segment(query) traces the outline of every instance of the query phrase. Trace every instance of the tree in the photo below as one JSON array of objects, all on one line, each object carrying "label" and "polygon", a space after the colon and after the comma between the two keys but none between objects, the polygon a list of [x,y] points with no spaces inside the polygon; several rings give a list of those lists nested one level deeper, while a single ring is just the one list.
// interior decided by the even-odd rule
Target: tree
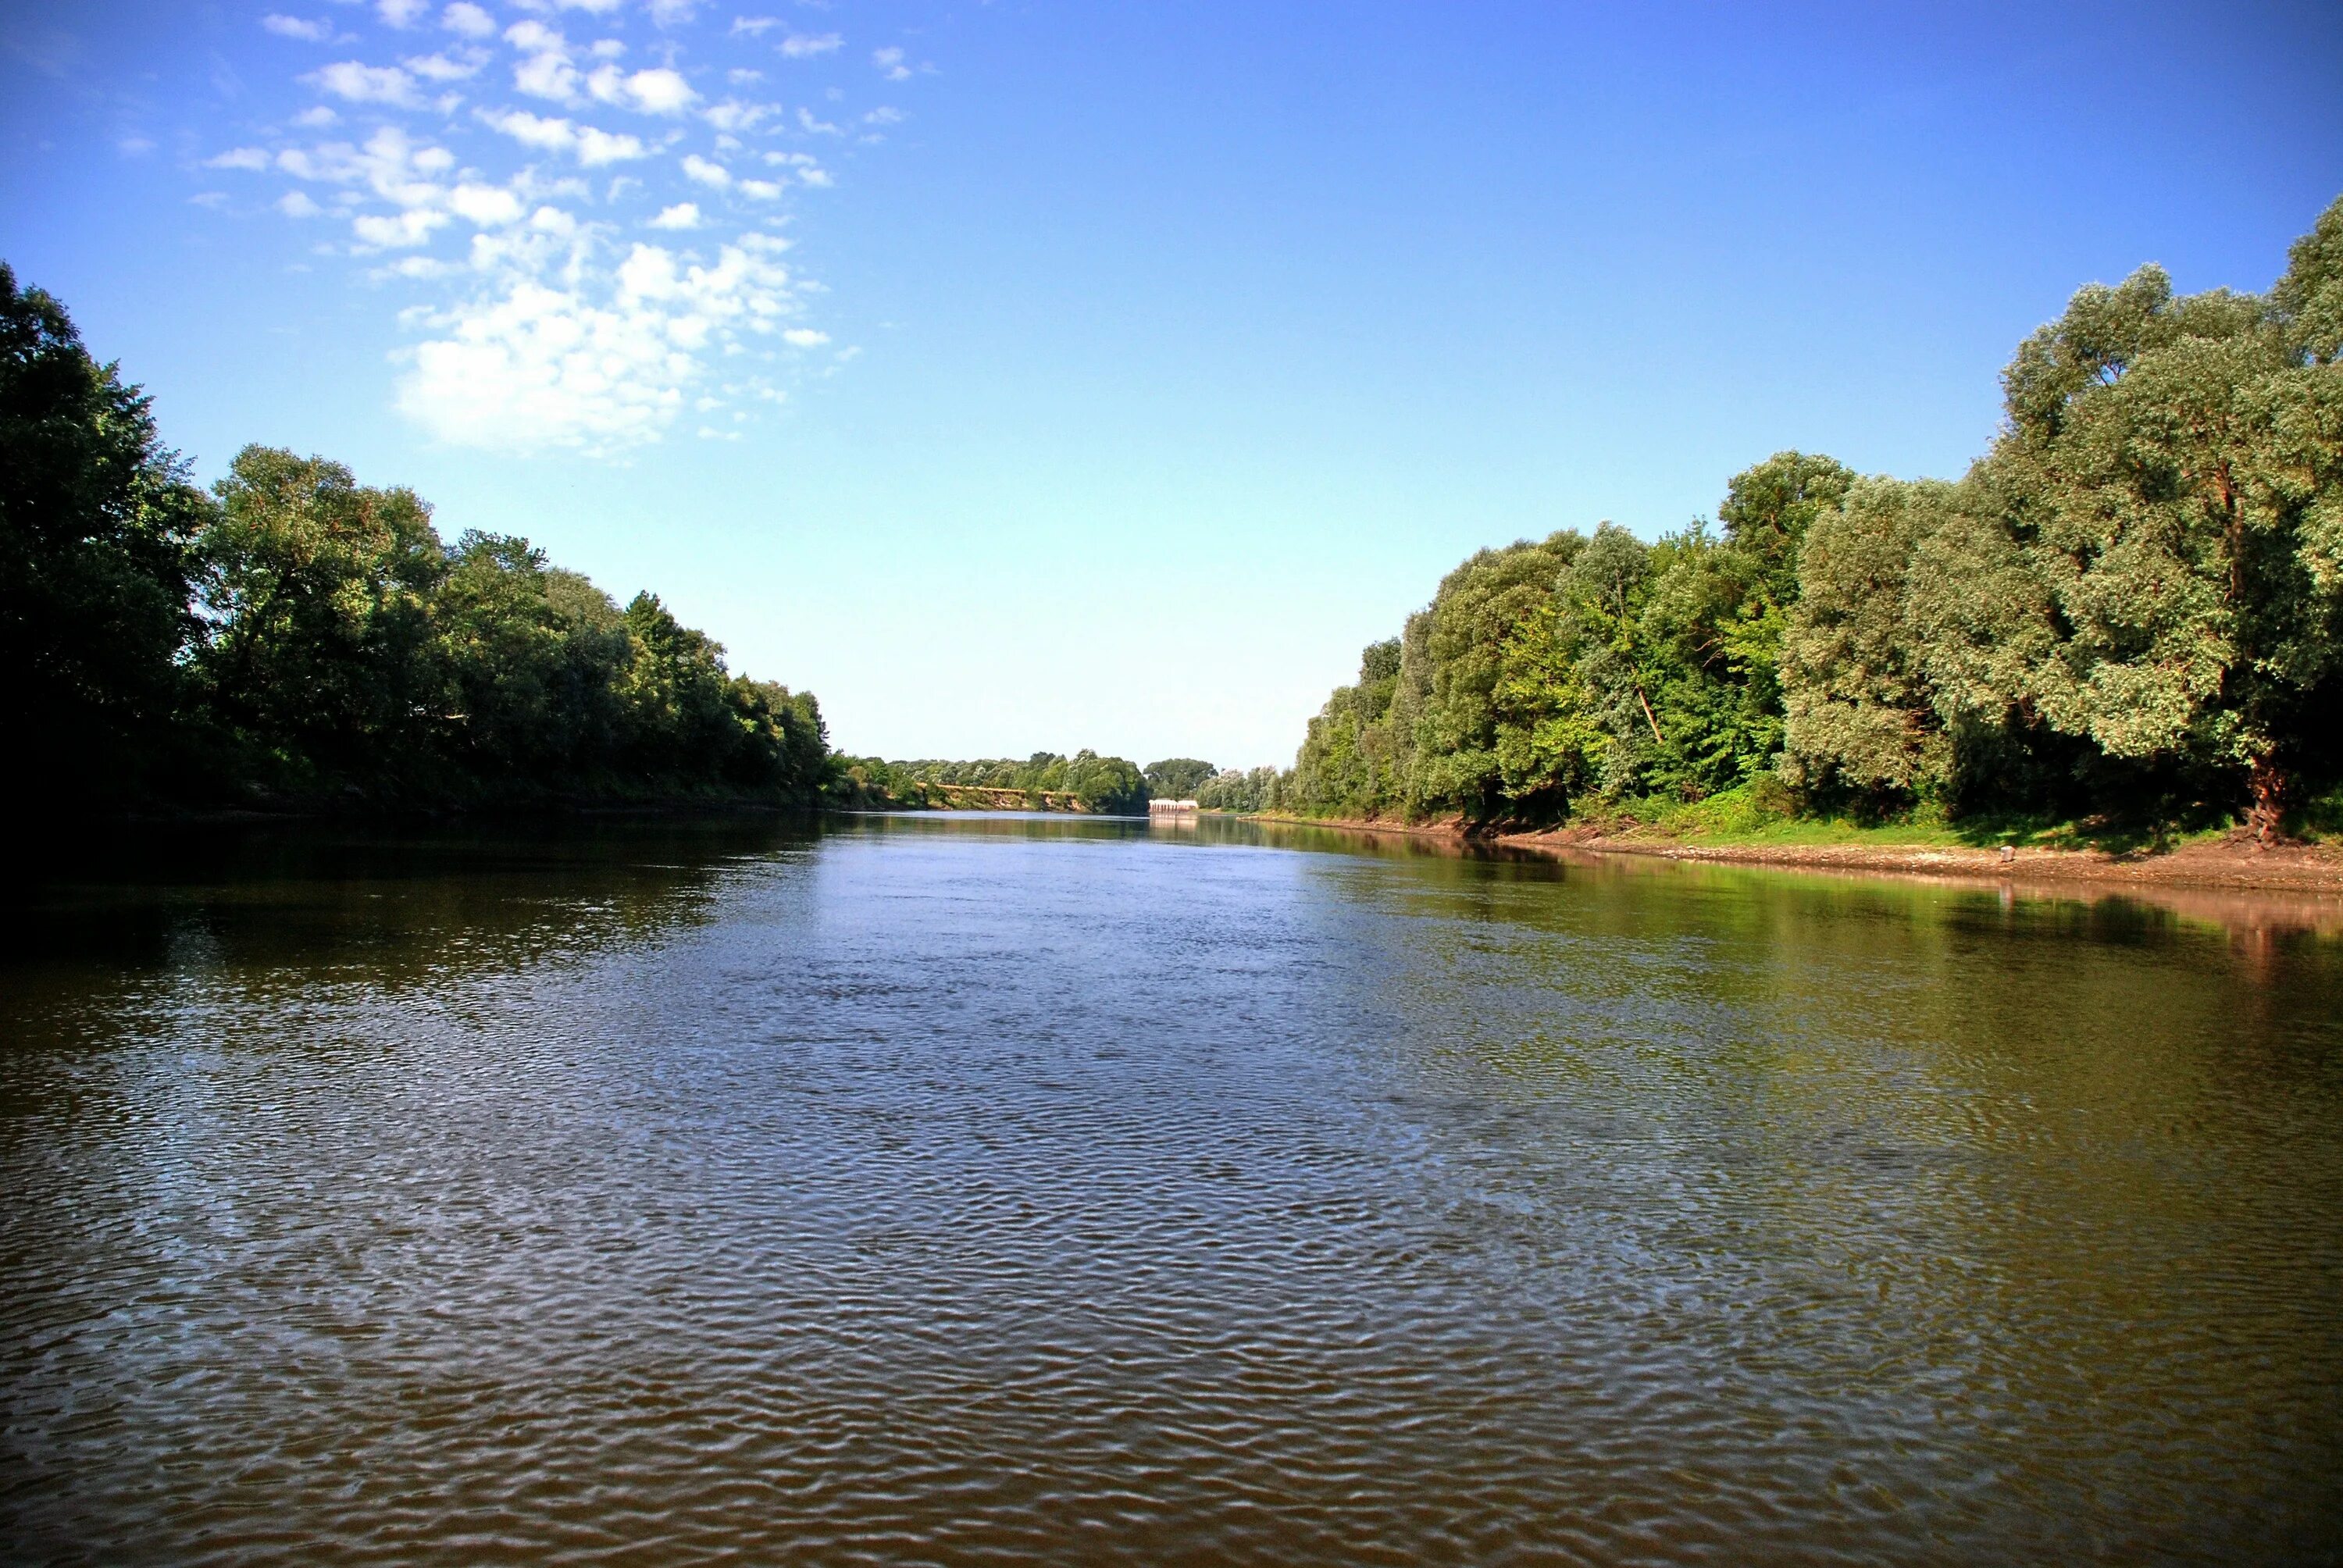
[{"label": "tree", "polygon": [[2047,723],[2117,758],[2178,760],[2227,772],[2241,782],[2250,827],[2266,840],[2280,821],[2298,751],[2315,712],[2330,711],[2343,647],[2343,377],[2335,365],[2343,202],[2293,249],[2289,270],[2268,299],[2221,291],[2176,297],[2162,270],[2145,266],[2118,287],[2081,290],[2060,318],[2029,337],[2005,376],[2008,425],[1986,463],[2010,532],[2049,589],[2056,633],[2029,673],[2027,699]]},{"label": "tree", "polygon": [[1142,771],[1151,798],[1175,799],[1192,799],[1197,789],[1217,772],[1212,764],[1200,759],[1174,758],[1150,763]]},{"label": "tree", "polygon": [[1422,697],[1414,714],[1404,787],[1411,809],[1449,807],[1484,816],[1503,805],[1503,768],[1495,751],[1500,711],[1496,689],[1505,672],[1505,646],[1522,622],[1552,596],[1558,575],[1585,542],[1575,533],[1559,533],[1542,542],[1521,541],[1501,550],[1481,550],[1444,578],[1427,612],[1416,648],[1403,638],[1400,699],[1413,673]]},{"label": "tree", "polygon": [[432,754],[447,721],[450,692],[433,652],[430,601],[447,567],[427,506],[409,489],[360,487],[342,464],[256,446],[244,448],[216,488],[220,507],[198,544],[205,568],[201,602],[211,632],[198,666],[218,715],[291,781],[389,779],[415,782],[417,762]]},{"label": "tree", "polygon": [[1800,567],[1805,536],[1817,518],[1837,508],[1856,476],[1829,457],[1787,450],[1735,476],[1717,514],[1728,542],[1758,564],[1764,594],[1775,608],[1784,608],[1797,598]]},{"label": "tree", "polygon": [[0,718],[26,760],[19,784],[75,804],[136,797],[176,740],[185,705],[181,658],[197,629],[189,608],[190,549],[211,510],[176,456],[160,444],[146,394],[87,354],[64,307],[40,288],[20,288],[13,270],[0,262],[0,658],[7,671]]},{"label": "tree", "polygon": [[1950,486],[1871,477],[1853,483],[1836,508],[1815,518],[1805,536],[1800,568],[1801,592],[1790,614],[1782,651],[1786,723],[1785,772],[1794,782],[1812,786],[1839,783],[1861,791],[1932,792],[1949,778],[1951,756],[1906,611],[1908,578],[1916,549],[1949,510]]}]

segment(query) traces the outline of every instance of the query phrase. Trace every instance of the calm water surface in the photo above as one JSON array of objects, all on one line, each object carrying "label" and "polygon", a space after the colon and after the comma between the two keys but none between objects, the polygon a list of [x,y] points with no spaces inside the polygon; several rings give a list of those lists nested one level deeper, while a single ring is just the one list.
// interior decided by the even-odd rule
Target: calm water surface
[{"label": "calm water surface", "polygon": [[1298,833],[1008,817],[398,839],[268,836],[18,893],[0,981],[0,1556],[17,1562],[1663,1563],[2337,1562],[2343,1549],[2343,947],[2333,909],[2071,901],[1745,870],[1459,857]]}]

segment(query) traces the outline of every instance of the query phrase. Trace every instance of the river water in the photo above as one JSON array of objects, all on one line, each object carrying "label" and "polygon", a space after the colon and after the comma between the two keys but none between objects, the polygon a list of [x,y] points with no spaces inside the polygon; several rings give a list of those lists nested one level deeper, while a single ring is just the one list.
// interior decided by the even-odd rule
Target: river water
[{"label": "river water", "polygon": [[18,898],[0,984],[0,1558],[87,1563],[2332,1563],[2343,1554],[2343,930],[2332,906],[2075,899],[1644,862],[1563,863],[1252,827],[968,816],[383,838],[279,832],[165,854],[139,843]]}]

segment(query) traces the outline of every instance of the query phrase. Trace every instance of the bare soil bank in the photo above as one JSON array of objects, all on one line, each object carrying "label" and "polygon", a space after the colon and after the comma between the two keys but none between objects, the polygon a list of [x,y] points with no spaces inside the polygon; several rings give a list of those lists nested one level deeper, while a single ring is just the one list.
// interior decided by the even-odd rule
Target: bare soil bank
[{"label": "bare soil bank", "polygon": [[2090,883],[2279,890],[2295,893],[2343,895],[2343,851],[2326,845],[2291,844],[2261,849],[2242,832],[2220,840],[2192,843],[2166,852],[2121,853],[2020,848],[2006,860],[1998,850],[1955,846],[1717,844],[1680,839],[1648,831],[1616,833],[1588,826],[1515,832],[1453,818],[1411,824],[1385,820],[1272,817],[1265,819],[1361,831],[1480,840],[1536,850],[1639,856],[1704,862],[1765,865],[1817,870],[1904,873],[1994,881],[2087,881]]}]

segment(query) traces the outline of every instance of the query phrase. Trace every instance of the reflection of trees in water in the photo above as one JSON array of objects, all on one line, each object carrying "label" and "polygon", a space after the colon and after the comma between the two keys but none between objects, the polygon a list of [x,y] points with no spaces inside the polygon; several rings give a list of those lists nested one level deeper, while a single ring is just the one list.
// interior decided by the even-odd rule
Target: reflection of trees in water
[{"label": "reflection of trees in water", "polygon": [[[1627,1258],[1615,1289],[1671,1300],[1734,1302],[1732,1354],[1755,1345],[1797,1366],[1862,1365],[1868,1397],[1959,1428],[2012,1470],[2104,1442],[2137,1455],[2267,1452],[2271,1429],[2310,1436],[2294,1454],[2332,1453],[2343,1417],[2323,1395],[2338,1367],[2332,1337],[2304,1331],[2302,1302],[2238,1261],[2286,1258],[2331,1267],[2343,1150],[2335,1133],[2343,949],[2318,902],[2175,890],[2039,889],[1594,859],[1556,865],[1425,853],[1396,839],[1380,868],[1329,856],[1317,880],[1352,912],[1340,927],[1383,972],[1372,1010],[1397,1021],[1378,1062],[1404,1113],[1441,1149],[1451,1206],[1523,1261],[1585,1258],[1590,1226],[1610,1226]],[[1697,1311],[1669,1322],[1685,1337],[1718,1327]],[[2157,1390],[2159,1398],[2107,1404],[2108,1390]]]},{"label": "reflection of trees in water", "polygon": [[[1993,905],[2007,916],[2021,912],[2038,928],[2092,940],[2134,940],[2183,924],[2218,929],[2235,935],[2240,955],[2274,950],[2298,937],[2343,938],[2343,898],[2265,890],[2231,890],[2142,883],[2012,878],[1996,879],[1825,867],[1785,869],[1758,865],[1733,865],[1488,842],[1442,833],[1417,834],[1207,819],[1201,832],[1206,841],[1263,842],[1387,859],[1569,867],[1572,874],[1591,877],[1667,879],[1694,886],[1725,887],[1765,882],[1817,890],[1834,890],[1879,909],[1902,908],[1926,919],[1936,920],[1946,896]],[[1482,886],[1484,874],[1463,871],[1453,879],[1460,886]]]},{"label": "reflection of trees in water", "polygon": [[319,980],[356,980],[392,989],[649,940],[705,920],[727,867],[744,857],[769,857],[810,842],[813,828],[784,819],[728,818],[356,832],[315,826],[134,835],[92,849],[68,876],[47,879],[5,912],[7,956],[0,965],[0,1008],[37,1011],[41,996],[54,1002],[168,973],[208,973],[241,987],[298,989]]},{"label": "reflection of trees in water", "polygon": [[938,810],[875,812],[837,816],[825,819],[833,829],[890,837],[1096,841],[1112,841],[1148,837],[1150,819],[1144,816],[1075,816],[1068,813],[1011,811]]}]

